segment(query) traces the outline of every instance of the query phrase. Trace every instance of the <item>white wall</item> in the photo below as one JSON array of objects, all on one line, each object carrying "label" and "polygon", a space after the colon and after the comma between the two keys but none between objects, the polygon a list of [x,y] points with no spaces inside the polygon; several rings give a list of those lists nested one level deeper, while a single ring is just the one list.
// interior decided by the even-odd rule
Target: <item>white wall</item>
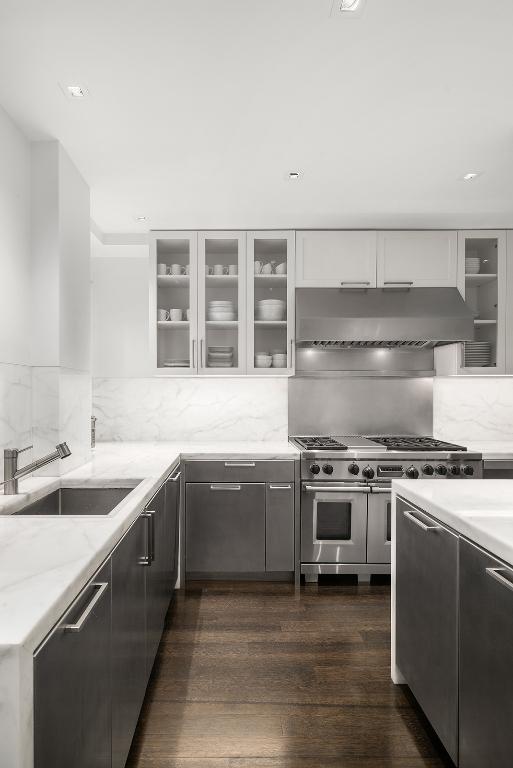
[{"label": "white wall", "polygon": [[459,376],[444,378],[435,378],[433,393],[434,435],[438,438],[456,442],[475,441],[513,441],[513,377],[501,376],[483,376],[479,377]]}]

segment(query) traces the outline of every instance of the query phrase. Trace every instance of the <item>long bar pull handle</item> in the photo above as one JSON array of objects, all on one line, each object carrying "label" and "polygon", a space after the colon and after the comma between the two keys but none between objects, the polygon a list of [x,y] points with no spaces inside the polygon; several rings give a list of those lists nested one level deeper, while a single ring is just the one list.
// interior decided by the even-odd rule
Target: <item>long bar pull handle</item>
[{"label": "long bar pull handle", "polygon": [[290,490],[292,486],[290,484],[282,485],[276,485],[272,484],[268,486],[270,490]]},{"label": "long bar pull handle", "polygon": [[139,564],[143,566],[151,566],[152,562],[152,556],[153,514],[147,511],[142,513],[141,517],[147,519],[147,548],[146,555],[142,556],[139,560]]},{"label": "long bar pull handle", "polygon": [[419,527],[426,532],[441,530],[441,526],[436,526],[438,525],[431,526],[424,523],[416,517],[411,512],[405,511],[404,516],[410,520]]},{"label": "long bar pull handle", "polygon": [[343,286],[370,286],[370,281],[341,281],[340,285]]},{"label": "long bar pull handle", "polygon": [[502,575],[503,572],[508,572],[508,570],[504,568],[486,568],[486,573],[508,589],[513,591],[513,583]]},{"label": "long bar pull handle", "polygon": [[241,485],[233,484],[210,484],[210,491],[241,491]]},{"label": "long bar pull handle", "polygon": [[205,339],[201,338],[200,343],[200,365],[203,369],[204,368],[206,367],[204,353],[204,340]]},{"label": "long bar pull handle", "polygon": [[403,287],[408,287],[414,285],[413,281],[384,281],[384,286],[392,287],[396,286]]},{"label": "long bar pull handle", "polygon": [[257,465],[256,464],[255,462],[226,462],[225,461],[224,466],[228,468],[253,468]]},{"label": "long bar pull handle", "polygon": [[181,476],[181,471],[179,470],[176,474],[169,478],[168,479],[169,482],[174,482],[178,480]]},{"label": "long bar pull handle", "polygon": [[78,632],[81,630],[97,604],[108,587],[108,581],[91,584],[95,591],[91,600],[75,624],[66,624],[61,627],[64,631]]},{"label": "long bar pull handle", "polygon": [[196,340],[192,338],[192,368],[195,369],[196,367]]},{"label": "long bar pull handle", "polygon": [[304,488],[305,491],[311,491],[321,493],[331,492],[344,493],[356,492],[361,493],[370,493],[370,488],[362,486],[347,486],[333,487],[335,486],[327,487],[305,485]]}]

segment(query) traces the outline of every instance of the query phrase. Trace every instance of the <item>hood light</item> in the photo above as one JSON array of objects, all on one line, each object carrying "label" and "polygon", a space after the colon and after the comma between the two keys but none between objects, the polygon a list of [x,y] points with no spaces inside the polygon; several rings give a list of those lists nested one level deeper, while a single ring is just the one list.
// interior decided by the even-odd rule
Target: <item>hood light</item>
[{"label": "hood light", "polygon": [[361,0],[338,0],[339,12],[351,12],[356,11],[361,4]]},{"label": "hood light", "polygon": [[475,179],[481,175],[481,172],[469,172],[465,174],[464,174],[462,178],[463,181],[471,181]]}]

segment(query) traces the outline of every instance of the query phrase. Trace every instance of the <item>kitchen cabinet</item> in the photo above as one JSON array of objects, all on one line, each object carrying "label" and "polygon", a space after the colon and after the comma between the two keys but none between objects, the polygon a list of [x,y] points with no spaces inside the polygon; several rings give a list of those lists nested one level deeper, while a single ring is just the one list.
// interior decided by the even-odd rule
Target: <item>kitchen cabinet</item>
[{"label": "kitchen cabinet", "polygon": [[168,593],[172,595],[177,583],[179,564],[179,536],[180,498],[180,488],[181,472],[179,468],[166,482],[165,500],[166,508],[166,513],[169,531],[166,538],[171,542],[170,557],[168,571]]},{"label": "kitchen cabinet", "polygon": [[454,762],[458,760],[458,536],[427,514],[398,498],[396,512],[396,659],[397,665],[425,714]]},{"label": "kitchen cabinet", "polygon": [[266,483],[266,494],[265,517],[266,521],[265,562],[265,572],[288,572],[293,571],[295,566],[294,557],[294,483]]},{"label": "kitchen cabinet", "polygon": [[296,231],[296,286],[301,287],[332,287],[363,288],[376,286],[376,269],[377,235],[375,231]]},{"label": "kitchen cabinet", "polygon": [[513,700],[511,695],[513,659],[513,569],[462,538],[460,544],[460,760],[460,768],[492,768],[511,764],[513,752]]},{"label": "kitchen cabinet", "polygon": [[132,526],[112,554],[112,768],[124,768],[137,723],[146,688],[147,678],[146,637],[146,600],[145,591],[146,577],[144,565],[147,546],[145,518],[139,517]]},{"label": "kitchen cabinet", "polygon": [[111,696],[110,679],[111,657],[111,565],[109,561],[98,571],[34,655],[34,767],[40,768],[109,768],[111,764]]},{"label": "kitchen cabinet", "polygon": [[384,287],[411,287],[458,287],[458,239],[457,232],[451,231],[384,231],[377,234],[377,287]]},{"label": "kitchen cabinet", "polygon": [[[294,233],[286,231],[273,231],[271,232],[251,232],[247,234],[247,373],[261,375],[292,374],[294,370],[295,289],[295,248]],[[260,367],[270,361],[260,359],[257,361],[255,355],[272,357],[271,367]],[[278,309],[269,306],[269,302],[279,302]]]},{"label": "kitchen cabinet", "polygon": [[171,539],[166,503],[166,489],[164,484],[151,500],[145,509],[143,516],[147,524],[148,558],[146,573],[146,637],[147,677],[150,674],[160,641],[164,625],[166,613],[171,598],[170,583],[171,561],[173,546]]}]

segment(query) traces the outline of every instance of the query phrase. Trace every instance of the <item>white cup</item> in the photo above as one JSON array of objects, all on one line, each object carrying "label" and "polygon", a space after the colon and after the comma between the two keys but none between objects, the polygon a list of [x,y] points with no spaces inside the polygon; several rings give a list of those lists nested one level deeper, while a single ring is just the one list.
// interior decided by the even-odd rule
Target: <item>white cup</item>
[{"label": "white cup", "polygon": [[158,263],[157,266],[157,274],[160,275],[166,275],[168,272],[168,268],[166,264],[164,263]]},{"label": "white cup", "polygon": [[188,322],[190,319],[190,308],[187,308],[185,311],[185,317]]},{"label": "white cup", "polygon": [[184,268],[184,273],[185,275],[189,275],[190,273],[190,264],[187,264]]},{"label": "white cup", "polygon": [[169,313],[167,310],[158,308],[157,312],[158,320],[161,321],[165,321],[169,320]]},{"label": "white cup", "polygon": [[254,273],[256,274],[260,274],[262,270],[262,262],[258,260],[257,259],[254,263]]},{"label": "white cup", "polygon": [[174,322],[183,320],[183,313],[182,309],[175,308],[171,308],[169,311],[169,319]]},{"label": "white cup", "polygon": [[185,268],[180,264],[172,264],[170,267],[170,274],[173,275],[180,275],[185,274]]},{"label": "white cup", "polygon": [[220,264],[216,264],[213,268],[213,274],[217,276],[223,275],[224,273],[224,265]]},{"label": "white cup", "polygon": [[238,265],[236,264],[230,264],[228,267],[228,274],[231,275],[237,275],[238,273]]},{"label": "white cup", "polygon": [[263,274],[272,274],[272,265],[269,263],[262,265],[261,272]]},{"label": "white cup", "polygon": [[275,273],[278,274],[282,275],[287,274],[287,263],[285,262],[281,262],[276,265],[275,269]]}]

